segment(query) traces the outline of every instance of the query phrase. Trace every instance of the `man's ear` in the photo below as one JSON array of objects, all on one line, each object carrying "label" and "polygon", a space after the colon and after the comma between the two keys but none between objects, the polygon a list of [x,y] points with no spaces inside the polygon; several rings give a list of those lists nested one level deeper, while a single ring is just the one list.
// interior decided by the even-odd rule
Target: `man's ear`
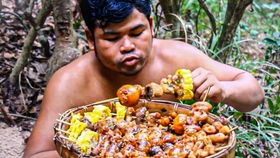
[{"label": "man's ear", "polygon": [[89,29],[87,28],[85,28],[85,33],[87,38],[87,42],[89,47],[89,50],[92,51],[94,50],[94,39],[93,35]]},{"label": "man's ear", "polygon": [[153,18],[151,16],[149,19],[150,28],[151,28],[152,35],[154,38],[155,32],[154,34],[153,22]]}]

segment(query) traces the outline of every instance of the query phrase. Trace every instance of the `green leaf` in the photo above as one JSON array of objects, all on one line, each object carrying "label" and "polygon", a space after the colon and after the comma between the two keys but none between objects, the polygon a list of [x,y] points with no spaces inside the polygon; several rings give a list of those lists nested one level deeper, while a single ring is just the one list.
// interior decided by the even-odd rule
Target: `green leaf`
[{"label": "green leaf", "polygon": [[280,110],[280,96],[277,96],[276,99],[276,106],[277,110]]},{"label": "green leaf", "polygon": [[277,45],[277,42],[274,40],[270,38],[266,37],[265,39],[264,37],[264,42],[268,44],[275,45]]},{"label": "green leaf", "polygon": [[274,74],[278,73],[277,72],[277,70],[272,68],[270,68],[269,71],[269,73]]},{"label": "green leaf", "polygon": [[273,114],[275,111],[275,109],[273,103],[271,99],[267,99],[267,100],[269,107],[269,108]]},{"label": "green leaf", "polygon": [[196,101],[192,99],[190,100],[183,100],[182,103],[185,104],[191,105],[192,104]]},{"label": "green leaf", "polygon": [[241,29],[248,30],[248,26],[246,24],[242,23],[241,22],[240,27]]}]

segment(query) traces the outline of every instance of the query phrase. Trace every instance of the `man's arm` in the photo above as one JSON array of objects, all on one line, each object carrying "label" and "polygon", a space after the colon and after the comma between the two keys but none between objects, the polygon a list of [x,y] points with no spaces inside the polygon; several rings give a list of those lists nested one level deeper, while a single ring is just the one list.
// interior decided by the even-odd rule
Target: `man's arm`
[{"label": "man's arm", "polygon": [[[232,68],[224,68],[228,66],[224,65],[222,69],[226,69],[228,71],[221,70],[221,72],[224,72],[224,76],[215,75],[215,71],[210,71],[208,66],[208,69],[198,68],[193,71],[193,76],[195,91],[195,98],[201,100],[202,100],[208,87],[211,87],[207,97],[214,102],[222,102],[231,106],[240,111],[245,112],[253,110],[258,105],[263,101],[264,97],[264,92],[263,90],[257,81],[252,75],[247,72],[239,70],[236,72],[229,70]],[[236,76],[231,76],[233,74]]]},{"label": "man's arm", "polygon": [[197,49],[187,44],[186,51],[190,52],[188,54],[191,61],[189,59],[191,65],[195,91],[195,98],[201,100],[204,96],[205,92],[209,86],[211,87],[208,95],[208,98],[215,102],[222,102],[231,106],[240,111],[245,112],[250,111],[257,107],[264,99],[264,92],[262,88],[255,78],[249,73],[243,70],[221,63],[214,60],[209,57]]},{"label": "man's arm", "polygon": [[70,80],[66,79],[68,75],[60,76],[59,73],[54,75],[54,76],[50,81],[46,89],[43,101],[41,107],[39,117],[34,127],[31,135],[28,141],[23,158],[42,158],[46,157],[50,158],[60,157],[56,151],[55,146],[53,141],[54,131],[53,127],[56,120],[59,116],[58,114],[61,113],[70,108],[70,105],[73,105],[75,102],[69,99],[70,95],[71,87],[68,86],[72,84]]},{"label": "man's arm", "polygon": [[264,91],[261,87],[259,83],[257,81],[252,75],[247,72],[244,72],[239,74],[230,82],[225,81],[221,81],[221,84],[223,84],[225,88],[224,88],[227,93],[226,96],[227,96],[225,100],[223,102],[226,104],[231,105],[238,110],[242,112],[246,112],[255,109],[258,105],[262,103],[264,99]]}]

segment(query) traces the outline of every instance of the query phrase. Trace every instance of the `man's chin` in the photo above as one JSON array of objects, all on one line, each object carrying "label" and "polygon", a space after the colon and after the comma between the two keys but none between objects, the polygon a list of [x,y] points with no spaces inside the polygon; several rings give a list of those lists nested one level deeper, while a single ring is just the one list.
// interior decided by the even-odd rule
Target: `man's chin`
[{"label": "man's chin", "polygon": [[122,75],[129,76],[133,76],[139,73],[141,71],[135,71],[133,72],[121,72]]},{"label": "man's chin", "polygon": [[129,70],[121,71],[121,75],[122,74],[126,76],[133,76],[138,74],[142,69],[143,68],[139,68],[137,69],[133,69]]}]

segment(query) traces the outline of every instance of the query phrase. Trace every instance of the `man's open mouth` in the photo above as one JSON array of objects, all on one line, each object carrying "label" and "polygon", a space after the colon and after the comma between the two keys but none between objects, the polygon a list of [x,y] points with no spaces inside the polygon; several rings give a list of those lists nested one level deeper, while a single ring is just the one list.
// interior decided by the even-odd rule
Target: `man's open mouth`
[{"label": "man's open mouth", "polygon": [[140,59],[134,56],[129,56],[131,57],[127,57],[121,62],[126,66],[133,66],[138,63],[139,60]]}]

